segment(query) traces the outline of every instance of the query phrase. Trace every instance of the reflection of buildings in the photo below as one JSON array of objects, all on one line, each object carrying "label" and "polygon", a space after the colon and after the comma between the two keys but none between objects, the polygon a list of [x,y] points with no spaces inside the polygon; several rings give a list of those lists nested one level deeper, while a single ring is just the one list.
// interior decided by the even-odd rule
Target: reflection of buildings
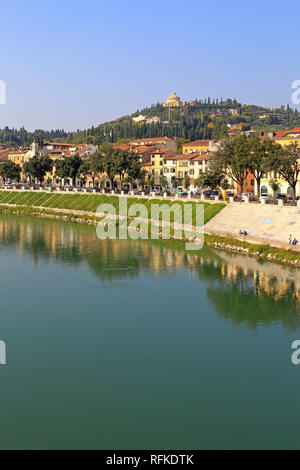
[{"label": "reflection of buildings", "polygon": [[[222,314],[226,313],[234,321],[246,321],[250,324],[255,323],[257,310],[264,319],[268,313],[268,321],[273,322],[279,319],[284,322],[290,313],[300,313],[300,274],[295,270],[270,263],[260,263],[253,258],[204,249],[200,252],[184,252],[184,244],[168,241],[157,241],[153,242],[124,240],[101,241],[97,238],[95,227],[39,219],[14,217],[1,215],[0,220],[0,247],[10,246],[17,247],[19,254],[30,254],[35,264],[40,259],[55,263],[87,264],[95,276],[102,280],[131,279],[143,271],[149,271],[157,274],[185,270],[196,275],[207,284],[206,295]],[[241,306],[245,302],[245,311]],[[199,297],[199,307],[202,302]]]}]

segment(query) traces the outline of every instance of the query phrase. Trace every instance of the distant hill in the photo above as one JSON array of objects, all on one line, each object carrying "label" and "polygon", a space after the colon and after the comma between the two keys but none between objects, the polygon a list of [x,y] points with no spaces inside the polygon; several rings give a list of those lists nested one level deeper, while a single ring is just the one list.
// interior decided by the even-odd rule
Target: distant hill
[{"label": "distant hill", "polygon": [[62,140],[77,143],[88,141],[90,143],[100,144],[105,141],[116,142],[139,138],[147,138],[164,136],[177,138],[181,140],[216,139],[226,136],[228,132],[228,124],[240,124],[243,130],[282,130],[300,126],[300,115],[298,111],[292,109],[288,106],[275,109],[271,109],[254,105],[247,105],[239,103],[234,99],[221,100],[207,98],[203,100],[196,100],[171,109],[164,107],[161,103],[139,110],[131,115],[121,117],[113,121],[107,122],[92,128],[75,132],[67,132],[63,130],[47,131],[38,130],[30,134],[24,129],[17,130],[6,128],[0,131],[0,145],[25,145],[31,142],[34,138],[42,140]]}]

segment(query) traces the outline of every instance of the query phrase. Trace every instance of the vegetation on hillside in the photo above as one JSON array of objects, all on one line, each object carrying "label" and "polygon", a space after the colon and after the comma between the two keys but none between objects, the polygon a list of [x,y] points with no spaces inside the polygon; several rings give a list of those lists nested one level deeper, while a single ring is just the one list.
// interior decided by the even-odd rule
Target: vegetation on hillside
[{"label": "vegetation on hillside", "polygon": [[[149,107],[139,110],[132,115],[124,116],[117,119],[86,130],[79,130],[75,132],[67,132],[63,130],[55,130],[49,131],[37,130],[31,133],[22,128],[20,130],[5,128],[0,131],[0,146],[11,146],[28,145],[35,139],[42,141],[61,141],[78,143],[87,142],[99,145],[105,142],[127,141],[131,139],[159,137],[163,136],[176,137],[181,140],[218,139],[226,136],[228,131],[227,124],[241,124],[243,130],[256,129],[267,131],[271,129],[285,129],[300,126],[300,115],[297,110],[293,110],[289,106],[273,109],[252,105],[244,105],[233,99],[221,100],[207,98],[203,100],[197,100],[172,109],[169,117],[169,109],[158,103]],[[136,123],[131,119],[141,114],[147,118],[158,117],[161,122],[153,123]],[[264,113],[268,114],[262,121],[259,116]],[[232,115],[231,109],[236,110]]]}]

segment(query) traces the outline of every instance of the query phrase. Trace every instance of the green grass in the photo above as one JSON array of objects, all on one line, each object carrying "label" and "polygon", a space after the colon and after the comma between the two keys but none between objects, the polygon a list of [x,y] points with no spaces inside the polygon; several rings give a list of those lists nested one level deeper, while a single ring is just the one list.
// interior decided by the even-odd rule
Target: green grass
[{"label": "green grass", "polygon": [[[0,191],[0,204],[12,204],[31,208],[32,206],[45,208],[75,210],[89,212],[96,212],[99,205],[108,203],[113,205],[118,216],[119,210],[119,197],[99,194],[64,194],[37,192]],[[192,206],[193,222],[195,225],[196,215],[196,206],[200,205],[204,206],[204,220],[205,224],[225,207],[225,203],[211,204],[204,202],[200,202],[176,200],[152,199],[129,197],[127,199],[128,208],[135,204],[144,204],[147,209],[148,214],[148,218],[151,218],[151,208],[153,204],[165,204],[169,206],[176,204],[182,208],[187,205]],[[174,219],[174,215],[171,211],[171,222],[178,221],[178,219]]]}]

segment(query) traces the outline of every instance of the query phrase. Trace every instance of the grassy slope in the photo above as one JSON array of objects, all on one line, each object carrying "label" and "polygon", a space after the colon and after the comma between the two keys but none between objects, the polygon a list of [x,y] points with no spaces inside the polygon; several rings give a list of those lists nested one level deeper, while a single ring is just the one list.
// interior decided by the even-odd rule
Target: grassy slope
[{"label": "grassy slope", "polygon": [[[77,210],[91,212],[95,212],[100,204],[110,203],[114,206],[118,215],[119,197],[96,194],[62,194],[39,192],[29,192],[5,191],[0,193],[0,204],[14,204],[18,206],[32,207],[35,206],[47,208],[60,209]],[[175,201],[152,199],[148,199],[127,197],[128,207],[135,203],[144,204],[148,210],[148,217],[150,218],[152,204],[157,203],[171,205],[175,203],[181,206],[188,205],[192,205],[193,209],[193,220],[195,220],[196,213],[195,206],[204,205],[204,222],[206,223],[225,207],[225,203],[211,204],[203,202],[183,201]],[[171,216],[171,221],[175,220]]]}]

